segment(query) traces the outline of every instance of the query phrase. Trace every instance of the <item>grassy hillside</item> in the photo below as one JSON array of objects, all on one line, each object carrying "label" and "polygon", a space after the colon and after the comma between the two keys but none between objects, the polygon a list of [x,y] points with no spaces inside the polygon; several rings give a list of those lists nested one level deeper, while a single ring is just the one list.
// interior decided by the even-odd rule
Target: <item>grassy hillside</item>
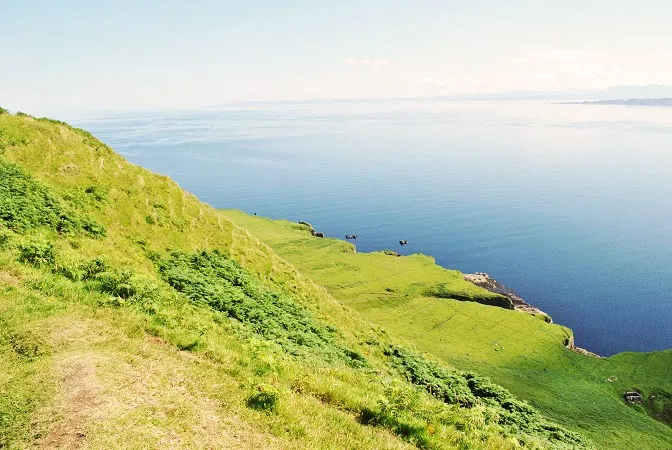
[{"label": "grassy hillside", "polygon": [[[0,113],[0,361],[0,448],[52,447],[121,448],[418,448],[426,449],[585,448],[635,440],[650,448],[664,448],[672,435],[669,428],[617,400],[620,386],[606,385],[596,400],[615,410],[613,432],[598,433],[546,406],[534,383],[527,391],[500,374],[512,373],[524,354],[542,372],[560,348],[569,331],[519,313],[482,305],[427,297],[434,287],[470,299],[488,294],[462,282],[456,273],[437,268],[428,257],[400,258],[374,254],[356,270],[352,250],[337,241],[316,241],[290,226],[211,209],[167,179],[130,164],[88,133],[52,120]],[[643,365],[659,368],[638,378],[642,389],[671,392],[658,375],[669,367],[666,355],[640,359],[614,359],[620,383],[628,383]],[[450,305],[444,312],[467,327],[459,330],[438,327],[430,334],[425,324],[408,325],[408,320],[440,320],[427,309],[412,319],[406,299]],[[501,348],[479,347],[494,320],[500,320]],[[568,387],[594,393],[594,386],[582,374]],[[539,340],[529,345],[530,355],[512,336],[522,332]],[[547,366],[568,382],[564,359]],[[290,233],[293,240],[282,250],[274,234]],[[329,254],[324,270],[303,263]],[[389,264],[395,264],[402,278],[392,277],[382,286]],[[361,291],[367,272],[372,284],[365,289],[382,288],[390,303],[377,291]],[[659,401],[650,407],[665,416],[665,402]],[[341,249],[315,255],[325,243]],[[510,337],[517,358],[505,357]],[[483,375],[508,383],[512,393]],[[465,340],[460,348],[449,349],[458,336]],[[340,278],[342,287],[326,281]],[[525,401],[528,397],[546,416]],[[443,339],[430,345],[431,335]]]},{"label": "grassy hillside", "polygon": [[[580,355],[564,347],[572,331],[559,325],[549,324],[525,313],[433,296],[434,286],[443,285],[458,298],[480,295],[458,272],[439,267],[427,256],[392,257],[382,253],[356,253],[353,245],[340,240],[313,238],[301,225],[281,220],[271,220],[230,210],[223,212],[226,216],[264,241],[301,271],[323,286],[342,303],[356,310],[364,317],[394,334],[414,343],[420,349],[448,364],[488,375],[520,397],[528,400],[547,416],[591,438],[603,448],[625,448],[634,444],[639,448],[669,448],[672,441],[670,393],[672,389],[672,351],[649,353],[626,353],[601,359]],[[646,397],[655,396],[643,406],[630,406],[621,399],[622,393],[632,389],[639,389]],[[660,421],[651,420],[650,413]]]}]

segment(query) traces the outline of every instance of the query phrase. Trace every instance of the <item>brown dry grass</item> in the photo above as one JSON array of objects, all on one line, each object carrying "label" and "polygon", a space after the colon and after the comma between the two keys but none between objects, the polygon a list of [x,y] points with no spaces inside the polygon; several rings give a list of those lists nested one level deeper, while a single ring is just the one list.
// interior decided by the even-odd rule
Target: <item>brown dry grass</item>
[{"label": "brown dry grass", "polygon": [[8,286],[17,287],[19,286],[21,279],[19,275],[4,270],[0,270],[0,285],[4,285]]},{"label": "brown dry grass", "polygon": [[60,350],[55,359],[53,368],[58,380],[58,394],[53,404],[39,412],[35,422],[49,422],[48,434],[32,445],[38,449],[121,448],[159,448],[256,449],[288,448],[279,439],[257,429],[233,413],[222,408],[220,400],[209,397],[212,386],[203,387],[200,382],[211,378],[214,367],[190,354],[178,351],[154,337],[139,340],[126,337],[103,322],[89,319],[68,322],[67,327],[61,328],[62,321],[52,321],[43,325],[50,331],[53,345]]}]

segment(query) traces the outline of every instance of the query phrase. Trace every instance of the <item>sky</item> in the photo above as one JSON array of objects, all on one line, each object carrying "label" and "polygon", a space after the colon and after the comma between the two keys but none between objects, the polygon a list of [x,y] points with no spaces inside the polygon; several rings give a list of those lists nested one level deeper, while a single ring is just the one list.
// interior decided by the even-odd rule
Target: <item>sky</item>
[{"label": "sky", "polygon": [[672,1],[666,0],[407,0],[347,0],[335,1],[265,0],[228,1],[190,0],[58,0],[0,0],[0,106],[37,114],[64,111],[94,111],[191,108],[253,100],[294,100],[351,98],[391,98],[480,93],[516,90],[554,90],[600,88],[619,85],[672,83]]}]

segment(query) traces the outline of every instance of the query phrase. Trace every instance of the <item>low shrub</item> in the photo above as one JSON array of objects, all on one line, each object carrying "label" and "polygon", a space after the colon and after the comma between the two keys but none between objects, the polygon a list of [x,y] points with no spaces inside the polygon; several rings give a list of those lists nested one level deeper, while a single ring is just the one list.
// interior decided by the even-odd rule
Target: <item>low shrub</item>
[{"label": "low shrub", "polygon": [[87,194],[95,200],[99,202],[107,201],[107,195],[104,189],[97,185],[92,185],[85,188],[85,193]]},{"label": "low shrub", "polygon": [[415,412],[419,411],[420,394],[417,388],[401,383],[393,383],[385,387],[385,396],[377,402],[382,415],[393,417],[397,417],[405,412]]},{"label": "low shrub", "polygon": [[80,223],[78,224],[85,233],[94,238],[101,238],[106,236],[106,231],[104,227],[96,222],[87,218],[83,218],[85,219],[81,219]]},{"label": "low shrub", "polygon": [[420,393],[411,387],[399,383],[388,386],[385,391],[385,396],[378,401],[376,407],[365,407],[359,412],[358,421],[365,425],[385,427],[406,441],[410,442],[421,449],[432,449],[439,448],[431,440],[433,426],[430,422],[431,416],[420,404]]},{"label": "low shrub", "polygon": [[0,158],[0,224],[15,231],[20,232],[40,227],[45,227],[64,234],[79,232],[98,238],[105,236],[105,228],[91,220],[65,208],[49,188],[40,183],[17,166],[9,163]]},{"label": "low shrub", "polygon": [[8,230],[4,230],[0,229],[0,249],[4,249],[8,247],[13,236],[12,235],[13,233]]},{"label": "low shrub", "polygon": [[105,292],[124,299],[130,298],[136,294],[136,287],[131,283],[131,279],[134,275],[134,271],[131,269],[118,269],[111,272],[104,272],[98,276],[101,291]]},{"label": "low shrub", "polygon": [[256,384],[254,392],[246,400],[246,405],[251,408],[257,410],[271,412],[276,412],[280,402],[280,392],[274,387],[267,384]]},{"label": "low shrub", "polygon": [[107,264],[104,259],[98,257],[87,262],[83,263],[80,267],[83,273],[83,279],[88,280],[92,279],[97,275],[107,271],[108,269]]},{"label": "low shrub", "polygon": [[31,241],[31,242],[20,244],[19,249],[19,261],[30,264],[36,267],[54,267],[56,262],[56,257],[53,245],[49,242]]},{"label": "low shrub", "polygon": [[192,254],[174,252],[167,258],[157,260],[160,273],[171,286],[195,302],[207,305],[241,323],[259,335],[282,346],[284,350],[293,355],[300,356],[310,354],[327,361],[341,360],[352,367],[369,367],[368,363],[362,355],[339,344],[335,331],[315,319],[311,312],[297,303],[289,295],[270,289],[262,284],[252,275],[235,262],[217,250],[210,252],[203,252]]},{"label": "low shrub", "polygon": [[100,273],[95,276],[99,283],[100,291],[107,293],[124,300],[139,301],[150,300],[148,301],[158,300],[161,296],[160,288],[155,282],[145,277],[135,274],[132,269],[124,268]]},{"label": "low shrub", "polygon": [[532,435],[538,435],[550,440],[560,441],[576,448],[586,447],[587,443],[582,436],[547,421],[531,406],[515,398],[510,392],[486,378],[455,370],[450,370],[430,361],[419,355],[399,347],[391,346],[384,351],[393,366],[411,383],[421,387],[438,399],[448,404],[457,404],[468,407],[480,405],[492,409],[490,417],[495,418],[498,424],[508,428],[512,432],[520,431]]},{"label": "low shrub", "polygon": [[59,274],[72,281],[80,281],[84,279],[84,274],[79,265],[73,264],[64,263],[59,261],[55,265],[54,272]]},{"label": "low shrub", "polygon": [[385,352],[392,364],[409,382],[422,387],[444,403],[453,404],[458,404],[462,406],[474,406],[476,402],[476,397],[470,388],[464,375],[455,371],[451,371],[431,362],[420,356],[400,347],[390,347]]}]

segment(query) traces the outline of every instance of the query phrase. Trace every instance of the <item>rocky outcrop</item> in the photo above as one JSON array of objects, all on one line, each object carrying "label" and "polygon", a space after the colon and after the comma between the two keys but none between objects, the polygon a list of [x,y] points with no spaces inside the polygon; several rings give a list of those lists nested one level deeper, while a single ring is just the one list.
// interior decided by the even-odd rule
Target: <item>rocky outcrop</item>
[{"label": "rocky outcrop", "polygon": [[623,396],[624,400],[631,404],[638,403],[643,403],[644,399],[640,392],[634,391],[628,391],[623,394]]},{"label": "rocky outcrop", "polygon": [[547,314],[538,308],[531,305],[515,293],[514,290],[500,283],[496,280],[490,277],[487,273],[482,272],[478,272],[474,274],[464,274],[463,276],[465,280],[470,282],[491,292],[506,296],[510,299],[514,306],[514,309],[528,313],[536,316],[538,315],[543,317],[546,322],[552,323],[552,318]]},{"label": "rocky outcrop", "polygon": [[312,235],[315,232],[314,227],[309,222],[303,221],[298,221],[299,225],[303,225],[304,227],[308,228],[308,231],[310,231]]},{"label": "rocky outcrop", "polygon": [[[515,310],[522,311],[535,316],[541,316],[547,323],[553,323],[551,316],[534,306],[529,304],[522,298],[516,294],[514,290],[500,283],[491,277],[486,273],[482,272],[478,272],[473,274],[463,274],[465,280],[470,282],[491,292],[502,295],[510,299]],[[588,356],[601,358],[601,356],[580,347],[575,346],[573,334],[565,340],[565,346],[574,352]]]},{"label": "rocky outcrop", "polygon": [[317,232],[311,224],[305,221],[299,221],[298,223],[308,229],[308,230],[312,236],[320,238],[324,238],[325,236],[323,232]]},{"label": "rocky outcrop", "polygon": [[425,291],[425,295],[433,297],[480,303],[485,305],[494,306],[505,309],[514,310],[514,305],[508,297],[501,294],[489,295],[484,294],[464,293],[457,292],[448,285],[444,283],[439,283],[432,286]]},{"label": "rocky outcrop", "polygon": [[[601,356],[595,353],[589,351],[583,348],[576,346],[574,342],[574,336],[570,335],[565,342],[565,346],[569,349],[575,352],[583,355],[592,357],[601,358]],[[611,382],[618,380],[616,377],[610,377],[604,381]]]}]

